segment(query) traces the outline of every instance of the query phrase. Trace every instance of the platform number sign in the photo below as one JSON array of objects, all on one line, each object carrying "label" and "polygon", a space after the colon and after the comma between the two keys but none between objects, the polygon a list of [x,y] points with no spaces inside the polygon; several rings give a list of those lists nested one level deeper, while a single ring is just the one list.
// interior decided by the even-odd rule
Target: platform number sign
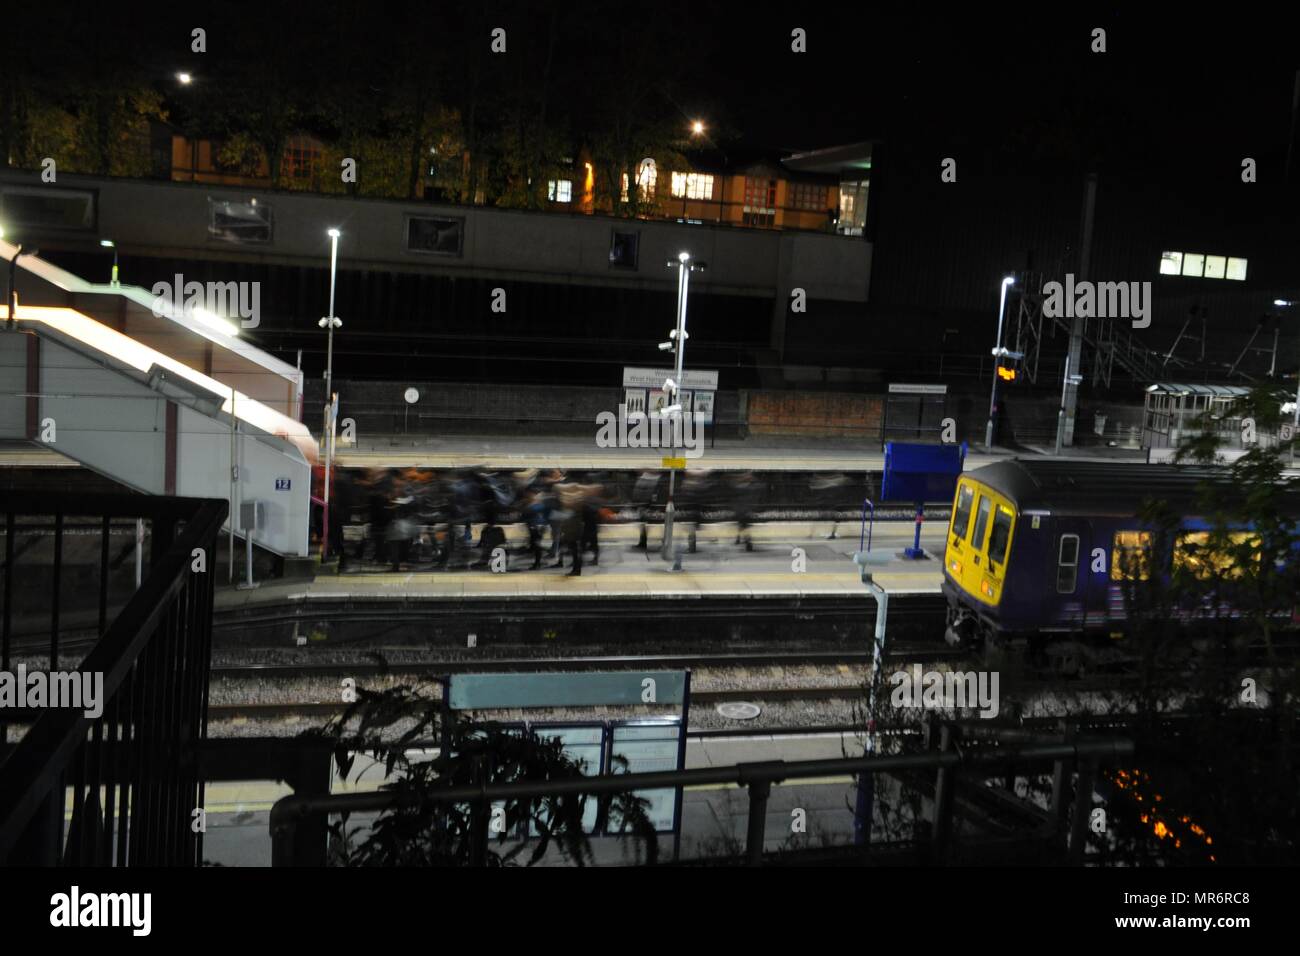
[{"label": "platform number sign", "polygon": [[1284,442],[1292,441],[1295,437],[1295,426],[1292,424],[1282,424],[1280,430],[1280,439]]},{"label": "platform number sign", "polygon": [[291,488],[291,479],[286,477],[280,477],[275,479],[275,489],[277,492],[282,491],[289,491]]}]

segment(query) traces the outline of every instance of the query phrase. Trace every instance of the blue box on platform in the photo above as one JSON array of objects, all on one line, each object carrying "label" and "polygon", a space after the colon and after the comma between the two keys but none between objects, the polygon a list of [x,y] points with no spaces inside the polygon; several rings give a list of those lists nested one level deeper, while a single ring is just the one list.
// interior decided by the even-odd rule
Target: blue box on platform
[{"label": "blue box on platform", "polygon": [[885,446],[881,501],[917,504],[937,503],[950,504],[954,497],[957,479],[962,473],[967,444],[927,444],[888,442]]}]

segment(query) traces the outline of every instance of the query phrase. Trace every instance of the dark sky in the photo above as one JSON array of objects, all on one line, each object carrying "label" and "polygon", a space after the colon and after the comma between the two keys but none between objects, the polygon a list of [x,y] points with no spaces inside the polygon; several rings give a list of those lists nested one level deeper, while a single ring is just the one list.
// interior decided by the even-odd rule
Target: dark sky
[{"label": "dark sky", "polygon": [[[668,94],[683,114],[701,114],[757,145],[796,149],[878,137],[900,143],[972,142],[1051,155],[1098,150],[1115,162],[1129,151],[1146,163],[1156,152],[1177,163],[1179,156],[1282,154],[1289,136],[1292,90],[1300,47],[1276,8],[1225,5],[1215,10],[1136,3],[1091,5],[1083,13],[1054,5],[978,5],[959,12],[929,4],[892,5],[801,2],[784,6],[675,0],[619,6],[603,0],[571,0],[561,5],[563,32],[556,54],[577,83],[604,85],[609,69],[633,70],[647,84],[656,83],[655,56],[609,56],[619,28],[631,42],[679,58]],[[537,0],[462,0],[409,4],[387,0],[303,3],[222,1],[155,7],[127,2],[89,6],[53,0],[7,12],[0,69],[48,69],[45,81],[57,85],[65,58],[129,58],[164,81],[186,60],[189,27],[208,26],[211,50],[197,61],[202,69],[256,48],[289,75],[331,77],[360,85],[376,82],[396,44],[416,42],[432,61],[456,62],[461,41],[451,28],[479,16],[511,27],[511,55],[538,55],[548,3]],[[1089,51],[1094,26],[1107,29],[1107,53]],[[791,29],[806,29],[808,52],[791,52]],[[600,68],[585,68],[598,52]],[[451,84],[467,81],[452,69]]]}]

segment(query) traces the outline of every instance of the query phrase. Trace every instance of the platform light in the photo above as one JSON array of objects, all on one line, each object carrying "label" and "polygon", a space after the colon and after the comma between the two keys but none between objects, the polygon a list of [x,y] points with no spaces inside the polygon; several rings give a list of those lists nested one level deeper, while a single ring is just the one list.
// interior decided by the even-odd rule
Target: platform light
[{"label": "platform light", "polygon": [[192,81],[192,75],[187,72],[177,72],[176,77],[177,81],[183,85],[189,85]]},{"label": "platform light", "polygon": [[101,247],[108,248],[113,250],[114,258],[111,276],[111,285],[115,286],[119,285],[119,279],[118,256],[114,240],[107,239],[101,239],[99,243]]},{"label": "platform light", "polygon": [[239,336],[239,327],[233,323],[200,306],[190,310],[190,315],[196,320],[209,327],[233,337]]},{"label": "platform light", "polygon": [[692,133],[695,135],[702,135],[705,131],[706,128],[704,123],[698,119],[692,122]]}]

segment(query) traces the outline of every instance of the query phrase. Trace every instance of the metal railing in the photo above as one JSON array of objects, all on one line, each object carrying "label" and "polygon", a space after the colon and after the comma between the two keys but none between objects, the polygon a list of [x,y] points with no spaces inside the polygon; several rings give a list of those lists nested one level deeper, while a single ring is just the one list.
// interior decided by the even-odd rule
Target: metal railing
[{"label": "metal railing", "polygon": [[750,866],[763,864],[767,805],[773,783],[803,779],[885,772],[900,773],[928,770],[936,772],[931,829],[931,860],[944,861],[951,838],[956,786],[961,770],[1051,762],[1055,767],[1052,818],[1063,818],[1066,805],[1065,777],[1072,766],[1079,768],[1080,788],[1088,797],[1074,800],[1074,817],[1070,825],[1072,855],[1081,859],[1082,822],[1091,809],[1090,782],[1098,765],[1133,755],[1134,745],[1129,739],[1065,738],[1062,742],[1013,744],[989,750],[959,748],[945,726],[940,749],[920,753],[786,762],[781,760],[685,770],[619,774],[596,777],[490,785],[449,787],[419,794],[391,791],[315,796],[293,794],[275,803],[270,814],[273,866],[321,866],[327,862],[327,841],[317,838],[306,845],[297,837],[301,826],[322,834],[321,819],[331,814],[383,812],[401,806],[456,804],[489,805],[494,802],[577,794],[600,795],[667,788],[733,785],[747,789],[748,811],[745,860]]},{"label": "metal railing", "polygon": [[[100,522],[98,637],[74,675],[103,675],[97,716],[87,716],[85,708],[5,710],[9,724],[29,727],[12,746],[3,727],[0,770],[0,863],[33,865],[198,865],[202,836],[192,824],[204,801],[196,754],[206,729],[216,539],[227,512],[226,501],[135,496],[64,496],[10,492],[0,506],[4,521],[3,669],[9,669],[15,598],[15,535],[52,527],[49,670],[58,670],[65,524],[69,517],[97,516]],[[115,518],[149,522],[149,558],[139,586],[107,627],[111,570],[108,538]]]}]

